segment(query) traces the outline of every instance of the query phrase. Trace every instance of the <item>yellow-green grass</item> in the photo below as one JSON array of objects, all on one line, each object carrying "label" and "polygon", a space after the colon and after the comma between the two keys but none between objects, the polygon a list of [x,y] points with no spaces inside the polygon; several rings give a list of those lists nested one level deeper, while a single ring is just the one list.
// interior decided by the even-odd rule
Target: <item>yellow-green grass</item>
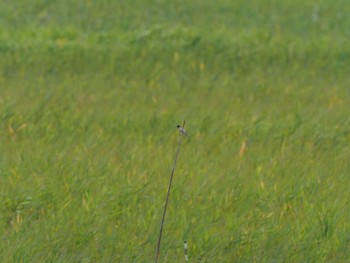
[{"label": "yellow-green grass", "polygon": [[178,138],[176,125],[184,120],[190,137],[183,142],[176,168],[164,230],[159,262],[184,262],[183,241],[188,240],[190,262],[346,262],[350,257],[349,221],[350,123],[349,113],[350,97],[350,52],[347,43],[350,35],[349,4],[345,1],[217,1],[94,1],[16,1],[0,4],[0,151],[0,229],[1,233],[0,262],[150,262],[154,260],[163,206]]}]

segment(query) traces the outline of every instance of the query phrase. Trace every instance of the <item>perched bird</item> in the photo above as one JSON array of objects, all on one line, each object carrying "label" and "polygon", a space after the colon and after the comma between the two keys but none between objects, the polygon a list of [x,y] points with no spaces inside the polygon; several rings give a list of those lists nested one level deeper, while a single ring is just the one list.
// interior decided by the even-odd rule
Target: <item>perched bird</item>
[{"label": "perched bird", "polygon": [[186,135],[188,138],[189,136],[185,130],[184,128],[179,125],[176,126],[177,128],[180,132],[182,134]]}]

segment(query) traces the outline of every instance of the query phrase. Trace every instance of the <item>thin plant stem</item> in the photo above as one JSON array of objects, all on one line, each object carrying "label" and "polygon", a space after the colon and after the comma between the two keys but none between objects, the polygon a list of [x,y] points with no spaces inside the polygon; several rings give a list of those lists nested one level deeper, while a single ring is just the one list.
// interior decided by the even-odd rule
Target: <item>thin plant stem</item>
[{"label": "thin plant stem", "polygon": [[184,249],[185,261],[188,262],[188,246],[187,241],[184,241]]},{"label": "thin plant stem", "polygon": [[[171,175],[169,183],[168,188],[166,199],[164,207],[162,219],[161,223],[159,236],[158,240],[158,244],[156,254],[156,258],[155,262],[157,263],[158,261],[160,250],[161,241],[162,235],[166,212],[169,200],[170,192],[172,183],[177,160],[181,144],[183,132],[180,132],[179,140],[177,150],[175,157],[174,163],[172,169]],[[185,120],[182,127],[184,128],[185,124]]]}]

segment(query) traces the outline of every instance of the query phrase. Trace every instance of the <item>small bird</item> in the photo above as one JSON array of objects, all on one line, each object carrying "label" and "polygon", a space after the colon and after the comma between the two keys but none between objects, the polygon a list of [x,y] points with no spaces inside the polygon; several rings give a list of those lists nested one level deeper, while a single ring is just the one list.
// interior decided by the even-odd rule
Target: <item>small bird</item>
[{"label": "small bird", "polygon": [[177,128],[180,132],[182,134],[186,135],[188,138],[189,136],[185,130],[184,128],[179,125],[176,126]]}]

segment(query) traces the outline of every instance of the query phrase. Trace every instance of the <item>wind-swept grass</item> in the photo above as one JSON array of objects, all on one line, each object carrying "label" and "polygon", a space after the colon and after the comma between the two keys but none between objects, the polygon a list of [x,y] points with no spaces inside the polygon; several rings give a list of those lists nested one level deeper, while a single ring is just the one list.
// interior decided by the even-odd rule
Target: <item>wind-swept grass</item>
[{"label": "wind-swept grass", "polygon": [[349,257],[349,193],[350,121],[348,111],[350,99],[349,51],[346,44],[350,34],[349,13],[350,5],[343,1],[235,1],[176,1],[171,3],[159,1],[23,1],[19,0],[0,4],[0,185],[1,198],[0,207],[0,262],[146,262],[154,260],[166,186],[171,169],[178,133],[174,126],[185,118],[191,139],[185,141],[179,160],[176,179],[168,209],[160,262],[184,262],[183,241],[188,240],[190,262],[345,262]]}]

